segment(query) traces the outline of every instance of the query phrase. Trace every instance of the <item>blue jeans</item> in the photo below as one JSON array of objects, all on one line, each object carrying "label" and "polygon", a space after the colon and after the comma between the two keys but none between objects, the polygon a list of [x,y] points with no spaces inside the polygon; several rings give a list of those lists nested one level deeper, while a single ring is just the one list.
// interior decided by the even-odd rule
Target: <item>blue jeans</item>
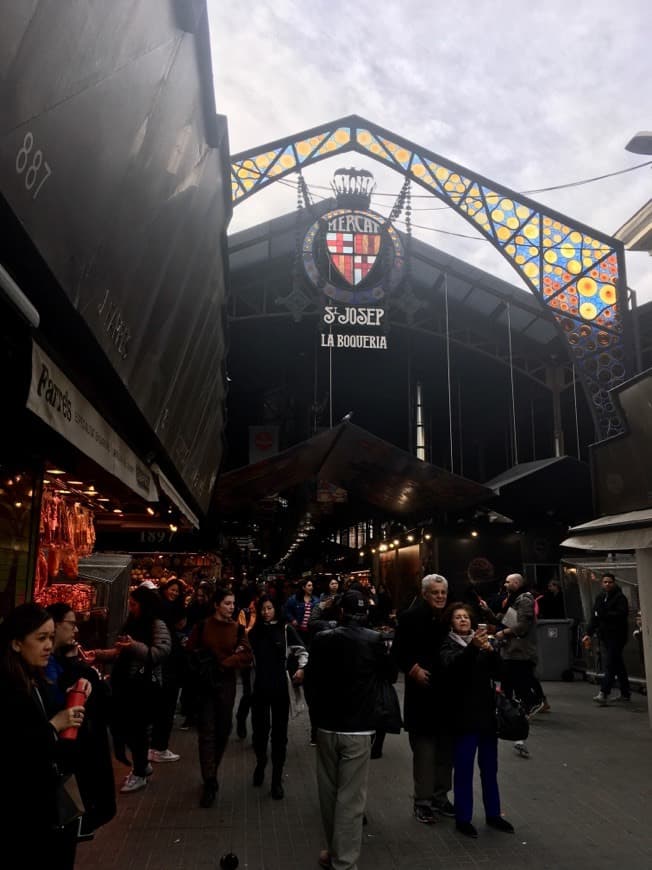
[{"label": "blue jeans", "polygon": [[473,815],[473,781],[475,757],[477,751],[481,779],[484,808],[487,818],[501,815],[500,799],[497,781],[498,751],[498,741],[496,735],[473,733],[456,737],[454,748],[454,766],[453,785],[456,822],[470,822]]}]

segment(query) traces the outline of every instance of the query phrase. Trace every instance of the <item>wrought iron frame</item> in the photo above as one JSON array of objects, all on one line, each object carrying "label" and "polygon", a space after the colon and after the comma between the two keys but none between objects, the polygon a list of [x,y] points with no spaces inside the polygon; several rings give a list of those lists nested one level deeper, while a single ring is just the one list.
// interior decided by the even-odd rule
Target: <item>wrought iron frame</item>
[{"label": "wrought iron frame", "polygon": [[532,291],[565,340],[570,358],[580,375],[599,435],[604,438],[623,432],[622,418],[608,392],[634,373],[631,346],[624,339],[631,334],[623,246],[618,240],[568,217],[372,123],[353,115],[233,156],[231,160],[232,198],[235,206],[271,183],[314,163],[353,150],[396,170],[447,204],[470,223],[503,255]]}]

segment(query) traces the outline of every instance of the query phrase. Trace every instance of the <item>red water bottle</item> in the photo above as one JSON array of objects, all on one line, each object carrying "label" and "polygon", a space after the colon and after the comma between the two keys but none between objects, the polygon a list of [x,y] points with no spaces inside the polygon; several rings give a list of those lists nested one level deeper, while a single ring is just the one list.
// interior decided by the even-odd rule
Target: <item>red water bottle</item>
[{"label": "red water bottle", "polygon": [[[84,682],[80,679],[73,685],[66,695],[66,709],[76,706],[85,706],[87,696],[83,688]],[[60,732],[60,738],[73,740],[77,738],[79,727],[69,727]]]}]

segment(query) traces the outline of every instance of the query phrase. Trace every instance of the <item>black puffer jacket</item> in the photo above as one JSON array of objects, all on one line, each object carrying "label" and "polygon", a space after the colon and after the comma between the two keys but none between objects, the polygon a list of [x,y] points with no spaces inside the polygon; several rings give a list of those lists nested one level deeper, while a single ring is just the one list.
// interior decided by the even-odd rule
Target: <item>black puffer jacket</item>
[{"label": "black puffer jacket", "polygon": [[318,633],[314,638],[306,673],[306,696],[310,706],[312,719],[316,727],[335,732],[356,732],[373,731],[376,727],[376,701],[379,679],[395,680],[396,671],[385,644],[378,632],[362,627],[353,622]]},{"label": "black puffer jacket", "polygon": [[443,692],[446,699],[445,716],[447,729],[456,735],[472,733],[495,733],[496,729],[495,697],[494,678],[498,675],[500,664],[500,656],[493,650],[482,650],[470,643],[465,647],[449,635],[444,641],[441,648],[441,660],[443,668]]}]

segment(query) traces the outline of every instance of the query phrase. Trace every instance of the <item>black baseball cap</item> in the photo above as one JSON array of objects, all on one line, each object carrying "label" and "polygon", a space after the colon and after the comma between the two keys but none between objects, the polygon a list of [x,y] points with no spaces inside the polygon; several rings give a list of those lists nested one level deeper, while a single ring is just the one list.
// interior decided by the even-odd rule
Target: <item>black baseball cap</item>
[{"label": "black baseball cap", "polygon": [[364,614],[366,611],[366,601],[362,593],[354,589],[349,589],[341,597],[340,605],[344,613],[352,615],[359,614]]}]

